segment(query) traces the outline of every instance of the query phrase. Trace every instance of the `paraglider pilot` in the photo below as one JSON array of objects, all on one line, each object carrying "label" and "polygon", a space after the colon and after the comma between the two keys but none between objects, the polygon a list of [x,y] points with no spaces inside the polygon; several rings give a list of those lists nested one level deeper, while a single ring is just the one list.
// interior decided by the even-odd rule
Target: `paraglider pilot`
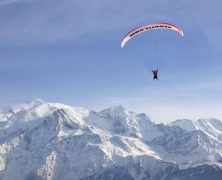
[{"label": "paraglider pilot", "polygon": [[158,68],[156,68],[152,70],[153,76],[153,80],[158,80]]}]

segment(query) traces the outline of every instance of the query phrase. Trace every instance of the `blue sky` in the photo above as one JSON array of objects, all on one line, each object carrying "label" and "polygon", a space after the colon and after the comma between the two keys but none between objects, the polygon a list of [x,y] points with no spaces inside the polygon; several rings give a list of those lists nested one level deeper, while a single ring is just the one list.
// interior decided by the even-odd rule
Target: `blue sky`
[{"label": "blue sky", "polygon": [[[172,0],[137,0],[116,0],[108,1],[96,0],[92,1],[62,0],[0,0],[0,100],[0,107],[5,107],[17,103],[26,102],[38,98],[51,102],[60,102],[75,106],[81,106],[97,110],[111,106],[122,105],[132,110],[149,114],[154,121],[161,122],[166,122],[181,118],[189,118],[193,119],[214,117],[222,119],[221,103],[222,97],[222,73],[221,69],[222,45],[221,39],[222,25],[222,14],[221,9],[222,3],[218,0],[211,1],[191,0],[184,1]],[[161,30],[144,33],[129,41],[123,49],[120,48],[121,39],[128,31],[136,26],[153,22],[169,22],[180,26],[185,34],[183,38],[173,31]],[[151,70],[155,66],[159,67],[159,81],[153,81]]]}]

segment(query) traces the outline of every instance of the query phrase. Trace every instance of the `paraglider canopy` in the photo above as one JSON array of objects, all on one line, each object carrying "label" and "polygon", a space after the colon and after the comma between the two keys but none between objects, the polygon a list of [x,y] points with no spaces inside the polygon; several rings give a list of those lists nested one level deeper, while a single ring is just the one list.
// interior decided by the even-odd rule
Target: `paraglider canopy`
[{"label": "paraglider canopy", "polygon": [[139,26],[127,33],[123,39],[121,43],[121,47],[123,48],[126,43],[132,38],[137,35],[143,32],[156,29],[168,29],[173,30],[177,32],[182,36],[184,36],[184,34],[181,28],[178,27],[172,24],[166,23],[152,23],[154,24],[150,24]]}]

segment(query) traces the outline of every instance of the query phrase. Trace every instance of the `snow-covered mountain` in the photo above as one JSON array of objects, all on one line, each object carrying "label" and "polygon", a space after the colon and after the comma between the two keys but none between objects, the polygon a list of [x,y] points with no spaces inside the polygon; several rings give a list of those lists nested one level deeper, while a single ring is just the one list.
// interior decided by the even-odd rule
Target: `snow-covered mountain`
[{"label": "snow-covered mountain", "polygon": [[138,180],[147,179],[157,180],[184,179],[222,179],[222,122],[216,119],[200,120],[195,122],[188,120],[178,120],[168,125],[160,124],[156,124],[150,120],[149,116],[143,113],[139,114],[128,110],[121,106],[109,108],[98,112],[79,107],[73,107],[57,103],[47,103],[41,100],[36,100],[28,104],[21,104],[13,107],[7,112],[0,111],[0,179],[7,180],[15,179],[19,180],[30,179],[30,180],[37,179],[59,180],[98,179],[134,179]]},{"label": "snow-covered mountain", "polygon": [[189,119],[181,120],[177,120],[169,124],[170,125],[176,125],[180,127],[185,130],[192,132],[193,131],[200,130],[213,138],[215,138],[220,141],[222,141],[222,121],[221,121],[217,119],[212,119],[212,118],[210,119],[200,119],[197,121],[187,120]]}]

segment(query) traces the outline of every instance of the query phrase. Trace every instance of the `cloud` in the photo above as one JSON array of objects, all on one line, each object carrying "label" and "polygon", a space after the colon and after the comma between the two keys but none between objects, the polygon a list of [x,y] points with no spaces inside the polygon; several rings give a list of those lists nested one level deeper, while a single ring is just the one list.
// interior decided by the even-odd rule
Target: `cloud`
[{"label": "cloud", "polygon": [[[0,3],[0,7],[5,8],[0,15],[0,23],[1,27],[0,32],[0,42],[5,45],[11,46],[15,45],[28,46],[35,44],[70,42],[74,41],[83,42],[88,42],[90,37],[97,36],[101,33],[117,32],[121,35],[130,28],[139,24],[156,21],[171,21],[183,26],[185,28],[189,28],[196,24],[201,25],[204,21],[206,14],[201,17],[197,14],[201,13],[198,9],[202,11],[208,8],[206,4],[199,1],[194,3],[193,1],[179,2],[173,0],[147,1],[143,0],[139,1],[130,0],[116,1],[118,0],[108,1],[96,0],[92,3],[88,0],[83,1],[75,0],[49,0],[45,1],[41,0],[2,0]],[[18,6],[5,6],[10,4],[21,4]],[[29,3],[20,3],[22,2],[31,2]]]},{"label": "cloud", "polygon": [[30,2],[34,0],[0,0],[0,7],[7,6],[5,5],[10,5],[16,3],[26,2]]},{"label": "cloud", "polygon": [[[97,33],[105,29],[110,30],[110,27],[113,26],[114,21],[112,21],[113,17],[115,20],[115,14],[105,13],[106,10],[109,11],[109,3],[107,4],[100,1],[96,1],[92,4],[90,1],[89,3],[83,2],[66,0],[62,1],[56,0],[50,0],[46,1],[34,1],[28,4],[21,4],[18,6],[5,7],[5,14],[2,13],[0,17],[0,23],[1,27],[0,34],[0,40],[5,44],[10,46],[14,44],[25,46],[28,46],[32,44],[39,44],[59,42],[68,41],[72,41],[78,38],[80,43],[83,35]],[[20,1],[17,1],[2,1],[0,5],[4,6],[8,4],[16,3],[18,5]]]}]

